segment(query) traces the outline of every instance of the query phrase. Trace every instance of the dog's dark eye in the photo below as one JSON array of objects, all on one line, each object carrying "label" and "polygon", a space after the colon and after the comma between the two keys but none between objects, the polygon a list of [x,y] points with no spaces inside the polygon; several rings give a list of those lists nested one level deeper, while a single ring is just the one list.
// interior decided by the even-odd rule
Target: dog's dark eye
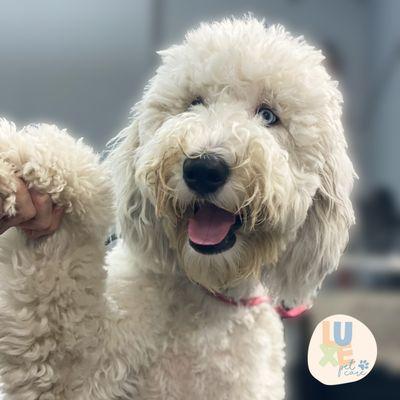
[{"label": "dog's dark eye", "polygon": [[201,96],[197,96],[190,104],[190,106],[203,105],[205,104],[204,100]]},{"label": "dog's dark eye", "polygon": [[262,105],[257,109],[256,113],[262,117],[266,126],[271,126],[279,122],[279,119],[277,115],[268,107],[264,105]]}]

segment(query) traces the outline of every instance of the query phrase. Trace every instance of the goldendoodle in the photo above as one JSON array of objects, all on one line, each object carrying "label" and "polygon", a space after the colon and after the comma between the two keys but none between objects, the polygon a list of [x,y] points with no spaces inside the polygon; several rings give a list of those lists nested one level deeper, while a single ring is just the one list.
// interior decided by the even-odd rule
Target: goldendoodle
[{"label": "goldendoodle", "polygon": [[[112,141],[107,159],[103,164],[90,148],[53,125],[30,125],[20,130],[4,119],[0,125],[0,273],[0,363],[2,380],[7,399],[24,400],[150,400],[222,399],[237,400],[280,400],[284,398],[284,346],[282,321],[277,311],[310,304],[325,275],[336,268],[354,218],[349,196],[355,174],[347,154],[341,119],[342,95],[322,64],[324,56],[302,39],[291,36],[281,25],[267,27],[253,16],[205,24],[188,33],[183,43],[160,52],[162,63],[149,83],[142,100],[134,107],[132,123]],[[113,249],[106,254],[105,241],[115,217],[118,239]]]}]

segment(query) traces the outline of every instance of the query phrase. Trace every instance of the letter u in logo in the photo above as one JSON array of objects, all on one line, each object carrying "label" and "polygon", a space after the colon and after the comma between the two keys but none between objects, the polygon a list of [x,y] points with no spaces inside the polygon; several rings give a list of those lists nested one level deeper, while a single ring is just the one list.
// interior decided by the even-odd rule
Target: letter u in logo
[{"label": "letter u in logo", "polygon": [[344,336],[342,339],[341,334],[341,326],[342,322],[336,321],[334,323],[334,340],[337,345],[342,346],[346,346],[350,344],[352,340],[352,329],[353,325],[352,322],[345,322],[344,331]]}]

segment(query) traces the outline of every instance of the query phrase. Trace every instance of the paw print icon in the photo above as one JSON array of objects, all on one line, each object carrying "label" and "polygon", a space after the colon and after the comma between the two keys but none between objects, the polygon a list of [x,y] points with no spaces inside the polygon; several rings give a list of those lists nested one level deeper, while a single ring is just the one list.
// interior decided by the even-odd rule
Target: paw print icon
[{"label": "paw print icon", "polygon": [[369,364],[367,360],[360,360],[358,367],[362,370],[363,370],[363,371],[368,369],[369,368]]}]

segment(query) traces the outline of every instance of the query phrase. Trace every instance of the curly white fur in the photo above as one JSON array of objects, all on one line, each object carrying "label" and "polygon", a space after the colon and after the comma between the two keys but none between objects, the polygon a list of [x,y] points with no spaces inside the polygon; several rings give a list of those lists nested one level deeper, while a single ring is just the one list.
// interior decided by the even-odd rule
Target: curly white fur
[{"label": "curly white fur", "polygon": [[[0,190],[6,215],[15,215],[15,176],[20,176],[30,185],[51,195],[53,201],[68,210],[60,230],[50,237],[32,242],[14,228],[0,238],[1,298],[0,321],[0,362],[2,379],[9,399],[94,399],[251,399],[276,400],[284,398],[282,325],[271,304],[250,308],[226,306],[207,294],[196,283],[239,299],[268,292],[278,302],[293,305],[304,302],[310,303],[326,274],[335,268],[348,239],[348,230],[354,218],[349,198],[354,175],[340,121],[342,96],[322,65],[323,56],[300,38],[293,38],[280,26],[266,27],[253,17],[202,25],[197,30],[189,32],[184,43],[161,52],[163,62],[134,111],[134,122],[115,138],[107,161],[103,165],[88,147],[51,125],[29,126],[19,131],[4,119],[0,125]],[[181,167],[185,158],[206,152],[217,153],[229,166],[232,174],[224,187],[207,200],[233,213],[241,212],[244,222],[233,248],[218,255],[205,256],[195,252],[188,244],[187,222],[198,199],[184,184]],[[103,241],[113,220],[114,197],[121,240],[105,259]],[[280,123],[268,129],[254,112],[260,104],[267,104],[279,115]],[[206,105],[189,107],[192,100],[201,95]],[[114,195],[110,186],[109,170],[113,173]]]}]

